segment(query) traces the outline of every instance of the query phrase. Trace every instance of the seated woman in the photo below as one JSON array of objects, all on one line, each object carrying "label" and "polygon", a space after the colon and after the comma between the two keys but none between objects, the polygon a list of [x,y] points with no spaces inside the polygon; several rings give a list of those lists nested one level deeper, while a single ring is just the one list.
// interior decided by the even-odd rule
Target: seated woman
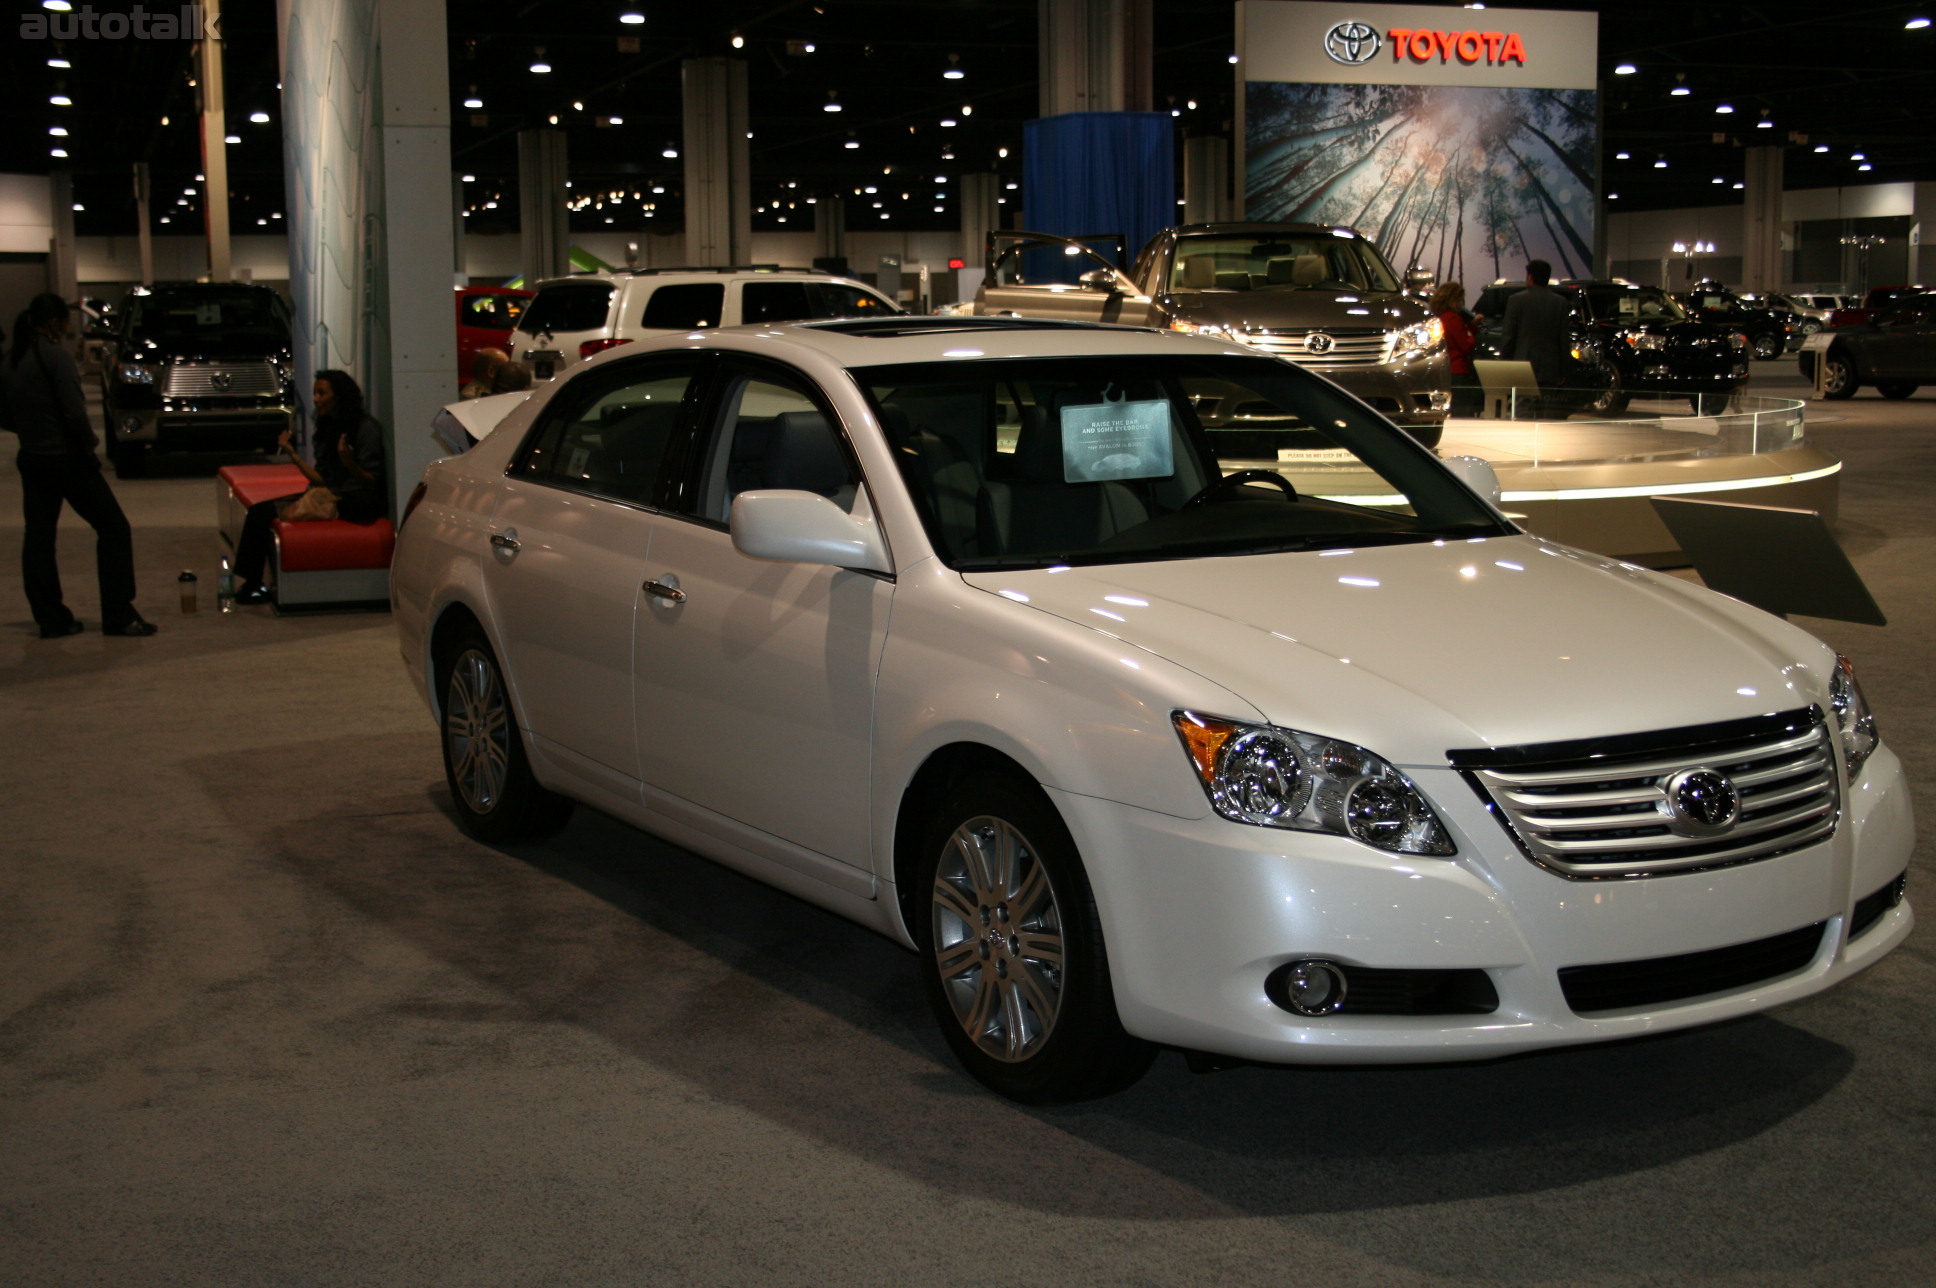
[{"label": "seated woman", "polygon": [[352,377],[339,369],[318,372],[312,392],[317,456],[313,467],[295,452],[291,431],[285,431],[278,442],[311,483],[301,494],[258,503],[250,508],[236,545],[237,604],[267,603],[272,596],[263,581],[273,522],[340,519],[367,524],[385,516],[387,509],[382,426],[364,410],[363,392]]}]

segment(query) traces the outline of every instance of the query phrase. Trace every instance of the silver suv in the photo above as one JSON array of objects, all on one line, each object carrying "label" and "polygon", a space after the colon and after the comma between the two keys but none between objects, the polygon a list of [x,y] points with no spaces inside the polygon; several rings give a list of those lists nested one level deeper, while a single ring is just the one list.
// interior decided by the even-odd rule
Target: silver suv
[{"label": "silver suv", "polygon": [[1373,244],[1349,228],[1292,223],[1230,223],[1175,226],[1153,237],[1126,275],[1078,239],[1023,232],[992,233],[989,271],[972,306],[976,314],[1060,318],[1165,328],[1234,340],[1317,372],[1366,402],[1429,446],[1437,445],[1450,404],[1450,374],[1441,325],[1423,304],[1405,293],[1403,282]]},{"label": "silver suv", "polygon": [[816,271],[768,266],[652,269],[578,275],[540,281],[512,336],[512,357],[526,364],[535,380],[550,380],[572,365],[606,349],[652,335],[743,324],[888,315],[902,312],[893,302],[861,282]]}]

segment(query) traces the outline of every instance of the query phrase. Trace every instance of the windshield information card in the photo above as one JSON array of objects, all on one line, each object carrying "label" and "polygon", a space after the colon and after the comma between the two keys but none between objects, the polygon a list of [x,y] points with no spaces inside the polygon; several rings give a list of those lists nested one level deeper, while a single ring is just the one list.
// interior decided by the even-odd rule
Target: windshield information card
[{"label": "windshield information card", "polygon": [[1123,401],[1063,407],[1060,412],[1064,482],[1079,483],[1168,477],[1174,470],[1170,407],[1165,399],[1141,401]]}]

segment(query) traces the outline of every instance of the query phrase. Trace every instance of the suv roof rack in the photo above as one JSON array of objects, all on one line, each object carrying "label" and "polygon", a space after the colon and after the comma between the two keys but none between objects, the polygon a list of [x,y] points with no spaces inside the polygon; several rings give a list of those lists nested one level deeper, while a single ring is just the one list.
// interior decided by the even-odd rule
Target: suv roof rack
[{"label": "suv roof rack", "polygon": [[[633,276],[643,276],[680,273],[714,273],[723,274],[753,272],[768,273],[818,273],[822,271],[810,267],[786,266],[774,263],[759,264],[686,266],[673,266],[619,270]],[[823,274],[830,276],[838,276],[834,274]]]}]

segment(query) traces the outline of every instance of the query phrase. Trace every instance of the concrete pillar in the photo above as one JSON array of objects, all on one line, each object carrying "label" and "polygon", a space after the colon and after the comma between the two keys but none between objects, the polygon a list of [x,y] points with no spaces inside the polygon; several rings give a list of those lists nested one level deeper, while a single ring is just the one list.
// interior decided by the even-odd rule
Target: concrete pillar
[{"label": "concrete pillar", "polygon": [[999,227],[998,212],[999,176],[991,172],[973,172],[960,175],[960,202],[961,236],[959,256],[970,269],[978,272],[985,267],[987,234]]},{"label": "concrete pillar", "polygon": [[725,265],[751,262],[751,195],[747,134],[749,127],[746,62],[720,56],[682,61],[684,128],[684,172],[687,254],[692,265]]},{"label": "concrete pillar", "polygon": [[148,162],[136,162],[133,166],[133,189],[137,211],[137,230],[141,286],[152,286],[154,280],[152,222],[150,205],[151,199],[151,186]]},{"label": "concrete pillar", "polygon": [[844,199],[837,197],[820,197],[815,204],[815,259],[844,259],[847,253],[845,231],[845,214]]},{"label": "concrete pillar", "polygon": [[72,175],[66,169],[50,172],[50,220],[52,228],[47,265],[48,289],[70,303],[78,298],[77,246],[74,221]]},{"label": "concrete pillar", "polygon": [[1916,182],[1913,189],[1908,281],[1928,283],[1936,280],[1936,182]]},{"label": "concrete pillar", "polygon": [[1040,114],[1044,117],[1074,112],[1152,110],[1152,0],[1039,0],[1038,27]]},{"label": "concrete pillar", "polygon": [[[198,45],[198,76],[201,105],[201,138],[204,181],[203,204],[211,283],[232,281],[229,218],[229,192],[226,155],[225,97],[221,41],[204,39]],[[220,30],[220,0],[202,0],[207,19],[204,31]]]},{"label": "concrete pillar", "polygon": [[542,128],[518,131],[520,220],[522,270],[527,287],[542,278],[564,275],[570,271],[566,136],[560,129]]},{"label": "concrete pillar", "polygon": [[1755,292],[1780,291],[1785,283],[1781,246],[1783,191],[1783,150],[1777,146],[1754,146],[1746,149],[1743,259],[1741,284],[1744,290]]},{"label": "concrete pillar", "polygon": [[1220,136],[1186,137],[1183,153],[1184,222],[1195,223],[1231,221],[1237,218],[1234,202],[1230,194],[1229,142]]},{"label": "concrete pillar", "polygon": [[457,386],[452,294],[453,232],[448,212],[451,159],[445,0],[379,0],[377,35],[381,73],[379,133],[382,149],[380,270],[375,281],[375,310],[380,323],[366,387],[388,433],[392,513],[398,515],[429,461],[444,453],[427,431],[440,406],[455,399]]}]

